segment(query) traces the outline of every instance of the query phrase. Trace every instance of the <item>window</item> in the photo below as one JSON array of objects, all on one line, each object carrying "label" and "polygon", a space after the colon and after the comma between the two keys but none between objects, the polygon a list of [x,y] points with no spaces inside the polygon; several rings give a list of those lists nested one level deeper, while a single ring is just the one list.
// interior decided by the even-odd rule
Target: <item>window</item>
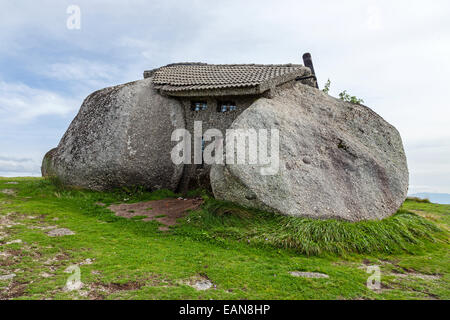
[{"label": "window", "polygon": [[218,112],[224,113],[225,112],[235,111],[237,107],[235,102],[227,101],[225,102],[219,102],[218,105]]},{"label": "window", "polygon": [[191,104],[191,108],[192,110],[197,112],[207,110],[207,102],[203,101],[192,101]]}]

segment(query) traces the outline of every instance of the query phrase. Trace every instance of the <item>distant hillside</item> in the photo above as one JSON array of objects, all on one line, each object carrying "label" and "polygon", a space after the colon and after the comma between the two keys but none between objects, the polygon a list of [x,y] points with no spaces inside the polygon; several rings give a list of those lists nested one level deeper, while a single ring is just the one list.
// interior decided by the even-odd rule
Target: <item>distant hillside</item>
[{"label": "distant hillside", "polygon": [[450,194],[442,193],[418,193],[410,195],[412,197],[416,197],[424,199],[429,199],[432,203],[445,204],[450,204]]}]

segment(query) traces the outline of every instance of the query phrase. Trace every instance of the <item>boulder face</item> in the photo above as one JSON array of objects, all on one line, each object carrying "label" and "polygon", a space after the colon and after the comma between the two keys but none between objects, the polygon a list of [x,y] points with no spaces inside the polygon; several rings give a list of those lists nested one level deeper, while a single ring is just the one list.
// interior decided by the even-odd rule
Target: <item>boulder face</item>
[{"label": "boulder face", "polygon": [[53,162],[54,160],[54,156],[57,150],[57,148],[53,148],[45,154],[42,164],[41,169],[41,173],[43,177],[50,177],[55,175]]},{"label": "boulder face", "polygon": [[396,212],[406,198],[408,187],[408,169],[401,138],[397,130],[369,108],[361,105],[350,104],[334,98],[316,89],[299,84],[292,88],[281,91],[271,99],[261,98],[256,101],[233,122],[231,129],[266,129],[275,128],[279,130],[279,171],[272,175],[261,175],[261,165],[229,164],[212,166],[210,177],[212,189],[216,198],[291,216],[324,219],[337,219],[350,221],[377,220],[385,218]]},{"label": "boulder face", "polygon": [[83,103],[79,112],[63,137],[53,155],[53,169],[58,178],[65,184],[97,190],[103,190],[126,186],[141,186],[151,189],[158,189],[165,188],[173,190],[177,187],[183,171],[183,165],[176,165],[171,161],[170,152],[176,143],[170,141],[173,130],[185,127],[184,112],[180,103],[176,100],[161,96],[154,89],[150,78],[107,88],[97,91],[88,96]]}]

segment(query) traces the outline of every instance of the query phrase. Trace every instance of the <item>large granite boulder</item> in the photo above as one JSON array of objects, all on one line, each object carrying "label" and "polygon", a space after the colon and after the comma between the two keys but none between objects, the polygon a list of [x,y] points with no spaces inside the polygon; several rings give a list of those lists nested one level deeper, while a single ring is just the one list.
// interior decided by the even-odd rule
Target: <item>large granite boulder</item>
[{"label": "large granite boulder", "polygon": [[325,219],[333,218],[354,221],[383,219],[395,213],[406,198],[408,187],[408,169],[401,138],[397,130],[369,108],[341,101],[310,87],[299,84],[292,88],[281,91],[271,99],[263,98],[259,99],[236,119],[230,128],[253,129],[275,128],[279,130],[280,139],[279,156],[279,171],[273,175],[261,175],[261,165],[226,164],[222,165],[213,165],[210,176],[212,189],[216,198],[291,216]]},{"label": "large granite boulder", "polygon": [[55,154],[56,154],[57,148],[52,149],[46,153],[43,159],[41,169],[41,173],[43,177],[50,177],[55,175],[54,167],[53,163]]},{"label": "large granite boulder", "polygon": [[60,142],[53,156],[53,169],[59,179],[65,184],[97,190],[102,190],[127,186],[141,186],[151,189],[159,189],[164,188],[175,190],[181,178],[183,170],[183,165],[176,165],[171,161],[170,152],[176,143],[171,141],[172,130],[185,127],[184,114],[183,108],[177,100],[164,97],[157,93],[153,86],[150,78],[146,79],[107,88],[97,91],[88,96],[83,103],[79,112]]}]

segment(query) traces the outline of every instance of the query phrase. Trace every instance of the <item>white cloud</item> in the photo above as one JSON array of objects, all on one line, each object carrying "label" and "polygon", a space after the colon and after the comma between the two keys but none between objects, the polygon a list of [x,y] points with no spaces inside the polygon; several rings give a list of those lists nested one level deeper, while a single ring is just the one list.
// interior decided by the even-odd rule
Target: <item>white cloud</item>
[{"label": "white cloud", "polygon": [[18,158],[2,156],[0,154],[0,174],[1,172],[5,175],[10,175],[18,174],[22,173],[26,175],[35,175],[39,172],[40,168],[36,160],[29,158]]},{"label": "white cloud", "polygon": [[88,89],[93,90],[97,90],[104,87],[118,84],[117,81],[121,78],[122,74],[117,65],[94,61],[90,61],[83,59],[70,58],[63,62],[57,62],[41,66],[35,69],[36,74],[42,77],[43,76],[55,80],[65,82],[66,89],[75,89],[79,92],[84,92]]},{"label": "white cloud", "polygon": [[54,115],[65,116],[77,109],[80,103],[75,99],[68,97],[61,96],[60,94],[50,91],[30,87],[22,83],[8,83],[0,80],[0,122],[9,123],[21,123],[28,122],[40,116],[47,115]]},{"label": "white cloud", "polygon": [[113,65],[99,62],[89,61],[82,59],[74,59],[68,62],[50,64],[46,70],[42,70],[42,74],[49,77],[59,80],[74,81],[92,81],[107,80],[109,81],[117,77],[119,71],[117,67]]}]

